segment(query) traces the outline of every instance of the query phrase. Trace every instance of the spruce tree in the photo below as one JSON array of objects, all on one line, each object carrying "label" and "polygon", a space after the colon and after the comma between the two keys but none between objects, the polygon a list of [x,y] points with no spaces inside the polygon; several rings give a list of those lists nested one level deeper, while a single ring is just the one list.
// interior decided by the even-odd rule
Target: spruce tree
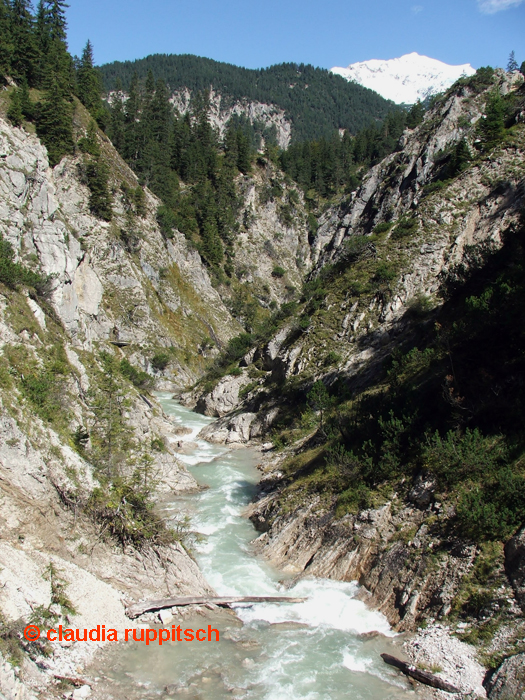
[{"label": "spruce tree", "polygon": [[37,123],[37,132],[42,141],[47,148],[51,166],[56,165],[64,155],[74,153],[72,121],[72,105],[65,99],[60,85],[56,77],[46,91],[44,99],[39,107],[39,115]]},{"label": "spruce tree", "polygon": [[13,50],[11,32],[11,12],[8,0],[0,0],[0,85],[6,83],[6,78],[11,72],[11,58]]},{"label": "spruce tree", "polygon": [[19,82],[26,78],[30,86],[38,85],[38,76],[39,56],[34,28],[34,21],[29,0],[13,0],[11,7],[11,34],[12,50],[10,63],[12,77]]},{"label": "spruce tree", "polygon": [[43,85],[45,81],[46,68],[48,60],[49,48],[51,40],[50,36],[48,10],[44,0],[39,0],[37,8],[35,34],[36,32],[36,41],[39,54],[38,79],[38,84]]},{"label": "spruce tree", "polygon": [[501,140],[505,131],[505,125],[504,121],[505,109],[504,103],[499,93],[495,91],[488,97],[486,108],[486,114],[485,119],[479,121],[480,129],[484,141],[487,148],[491,148]]},{"label": "spruce tree", "polygon": [[14,89],[11,95],[10,104],[7,113],[8,118],[14,126],[19,127],[22,125],[23,115],[19,89]]},{"label": "spruce tree", "polygon": [[511,51],[511,52],[509,56],[507,67],[507,72],[512,72],[517,71],[519,70],[519,66],[516,60],[514,51]]},{"label": "spruce tree", "polygon": [[111,221],[112,217],[112,202],[108,184],[109,171],[106,165],[101,158],[93,158],[84,163],[84,168],[87,184],[90,190],[90,195],[89,204],[91,213],[100,218],[106,221]]},{"label": "spruce tree", "polygon": [[35,114],[35,108],[30,98],[29,87],[26,78],[22,82],[20,89],[20,101],[22,113],[25,119],[29,121],[33,121]]},{"label": "spruce tree", "polygon": [[66,40],[67,20],[66,22],[65,8],[70,6],[63,0],[47,0],[47,11],[49,19],[48,23],[50,31],[50,36],[51,40],[57,39],[65,44]]},{"label": "spruce tree", "polygon": [[88,40],[81,57],[79,67],[77,73],[77,93],[80,100],[95,119],[99,119],[102,111],[101,90],[101,86],[98,73],[94,66],[93,55],[93,48],[91,42]]}]

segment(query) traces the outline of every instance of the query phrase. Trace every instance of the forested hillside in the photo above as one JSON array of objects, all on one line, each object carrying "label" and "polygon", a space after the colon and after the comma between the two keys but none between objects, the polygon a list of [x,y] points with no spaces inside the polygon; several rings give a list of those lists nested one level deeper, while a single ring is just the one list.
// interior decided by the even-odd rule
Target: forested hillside
[{"label": "forested hillside", "polygon": [[331,135],[334,129],[346,129],[352,134],[378,120],[384,119],[389,112],[399,108],[372,91],[352,83],[323,69],[309,65],[288,63],[257,70],[252,70],[191,55],[159,55],[150,56],[139,60],[106,64],[99,68],[106,91],[115,90],[119,83],[128,91],[135,73],[144,82],[150,70],[157,79],[161,79],[168,85],[171,92],[187,88],[193,93],[208,91],[211,87],[232,102],[245,99],[279,106],[285,110],[292,123],[292,141],[302,141]]}]

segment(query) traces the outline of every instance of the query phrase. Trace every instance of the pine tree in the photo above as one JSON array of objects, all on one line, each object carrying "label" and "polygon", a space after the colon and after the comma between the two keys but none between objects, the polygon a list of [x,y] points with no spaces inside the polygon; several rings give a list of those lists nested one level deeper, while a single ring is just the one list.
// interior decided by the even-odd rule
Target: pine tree
[{"label": "pine tree", "polygon": [[30,86],[35,86],[38,82],[39,55],[34,30],[34,21],[29,0],[13,0],[11,7],[11,35],[12,49],[10,65],[13,79],[20,81],[26,78]]},{"label": "pine tree", "polygon": [[509,56],[507,67],[507,72],[512,72],[517,71],[519,70],[519,66],[516,60],[514,50],[511,52]]},{"label": "pine tree", "polygon": [[216,222],[211,216],[204,221],[201,233],[201,241],[200,251],[205,260],[212,266],[218,266],[223,261],[224,255],[220,237],[219,238]]},{"label": "pine tree", "polygon": [[7,112],[7,116],[8,118],[14,126],[19,127],[22,125],[23,117],[20,95],[20,90],[15,88],[11,95],[10,105]]},{"label": "pine tree", "polygon": [[39,54],[38,79],[38,84],[43,85],[45,80],[46,68],[48,60],[49,48],[51,41],[49,26],[49,16],[46,4],[43,0],[39,0],[37,8],[35,34],[36,32],[36,41]]},{"label": "pine tree", "polygon": [[47,53],[43,62],[44,70],[43,87],[48,88],[56,82],[64,98],[72,102],[76,81],[74,63],[68,51],[66,39],[66,31],[67,25],[65,15],[65,8],[69,6],[62,0],[46,0],[45,14]]},{"label": "pine tree", "polygon": [[37,125],[37,132],[42,141],[47,148],[51,166],[56,165],[64,155],[74,153],[72,118],[72,106],[64,97],[63,92],[56,77],[47,90],[44,99],[40,104]]},{"label": "pine tree", "polygon": [[13,48],[12,44],[11,27],[11,12],[8,0],[0,0],[0,85],[6,83],[6,78],[11,72],[11,60]]},{"label": "pine tree", "polygon": [[425,113],[425,109],[423,105],[419,99],[411,108],[408,113],[406,119],[406,125],[409,129],[413,129],[421,123],[423,119]]},{"label": "pine tree", "polygon": [[94,68],[93,51],[92,43],[88,40],[81,57],[79,67],[77,73],[77,93],[80,100],[88,110],[93,117],[98,120],[102,111],[101,86],[98,71]]},{"label": "pine tree", "polygon": [[251,171],[251,150],[249,141],[247,137],[240,128],[237,132],[237,150],[238,154],[237,159],[237,169],[244,174],[249,174]]},{"label": "pine tree", "polygon": [[480,121],[480,130],[486,146],[490,148],[497,144],[503,137],[505,130],[505,125],[504,121],[505,109],[504,103],[499,93],[495,91],[489,96],[486,107],[486,118]]},{"label": "pine tree", "polygon": [[29,92],[29,88],[26,78],[22,82],[20,89],[20,101],[22,113],[25,119],[29,121],[33,121],[35,114],[35,107],[31,101]]},{"label": "pine tree", "polygon": [[47,0],[47,11],[49,19],[48,23],[50,32],[51,41],[58,40],[66,44],[66,36],[67,24],[65,10],[69,5],[63,0]]},{"label": "pine tree", "polygon": [[109,173],[106,165],[101,158],[95,158],[84,163],[84,168],[87,184],[90,190],[90,195],[89,204],[91,213],[105,221],[111,221],[112,217],[112,200],[108,185],[108,179]]}]

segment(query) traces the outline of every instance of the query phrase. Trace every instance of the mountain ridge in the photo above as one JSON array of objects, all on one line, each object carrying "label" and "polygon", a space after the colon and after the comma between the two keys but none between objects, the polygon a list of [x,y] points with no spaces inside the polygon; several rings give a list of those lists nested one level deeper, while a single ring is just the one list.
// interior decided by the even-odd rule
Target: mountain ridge
[{"label": "mountain ridge", "polygon": [[222,95],[223,106],[228,106],[228,98],[231,103],[244,100],[275,105],[285,111],[292,126],[292,142],[332,135],[335,129],[343,129],[353,133],[370,124],[384,119],[390,111],[398,109],[394,104],[372,91],[359,85],[351,84],[326,70],[303,64],[287,63],[256,70],[243,68],[197,56],[156,54],[138,60],[105,64],[98,68],[106,91],[114,90],[119,78],[124,89],[128,88],[134,71],[143,82],[151,69],[155,77],[167,83],[172,94],[187,89],[193,94],[212,88]]}]

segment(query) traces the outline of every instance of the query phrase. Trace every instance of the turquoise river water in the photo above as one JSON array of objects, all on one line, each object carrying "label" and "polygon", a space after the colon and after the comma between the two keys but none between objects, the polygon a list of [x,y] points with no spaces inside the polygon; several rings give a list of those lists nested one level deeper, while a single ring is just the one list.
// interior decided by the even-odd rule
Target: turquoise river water
[{"label": "turquoise river water", "polygon": [[[199,493],[178,498],[165,506],[166,517],[189,514],[193,528],[203,535],[194,552],[204,576],[219,594],[305,596],[307,602],[292,605],[264,604],[235,607],[236,616],[223,613],[214,624],[220,631],[220,642],[172,642],[162,646],[133,643],[120,644],[110,650],[104,664],[104,683],[109,697],[132,700],[177,697],[205,700],[240,699],[271,700],[406,700],[417,695],[397,672],[384,664],[379,655],[383,651],[395,653],[392,642],[394,636],[385,618],[356,599],[357,584],[317,579],[304,579],[288,591],[279,585],[284,576],[252,553],[250,543],[258,534],[243,513],[255,493],[260,474],[256,468],[256,453],[247,449],[232,450],[197,439],[197,433],[212,420],[192,412],[173,401],[168,394],[158,393],[164,411],[193,432],[181,438],[197,445],[183,460],[198,482],[209,487]],[[208,625],[201,617],[192,622],[192,618],[184,619],[183,628]],[[369,637],[363,635],[374,630],[383,634]]]}]

